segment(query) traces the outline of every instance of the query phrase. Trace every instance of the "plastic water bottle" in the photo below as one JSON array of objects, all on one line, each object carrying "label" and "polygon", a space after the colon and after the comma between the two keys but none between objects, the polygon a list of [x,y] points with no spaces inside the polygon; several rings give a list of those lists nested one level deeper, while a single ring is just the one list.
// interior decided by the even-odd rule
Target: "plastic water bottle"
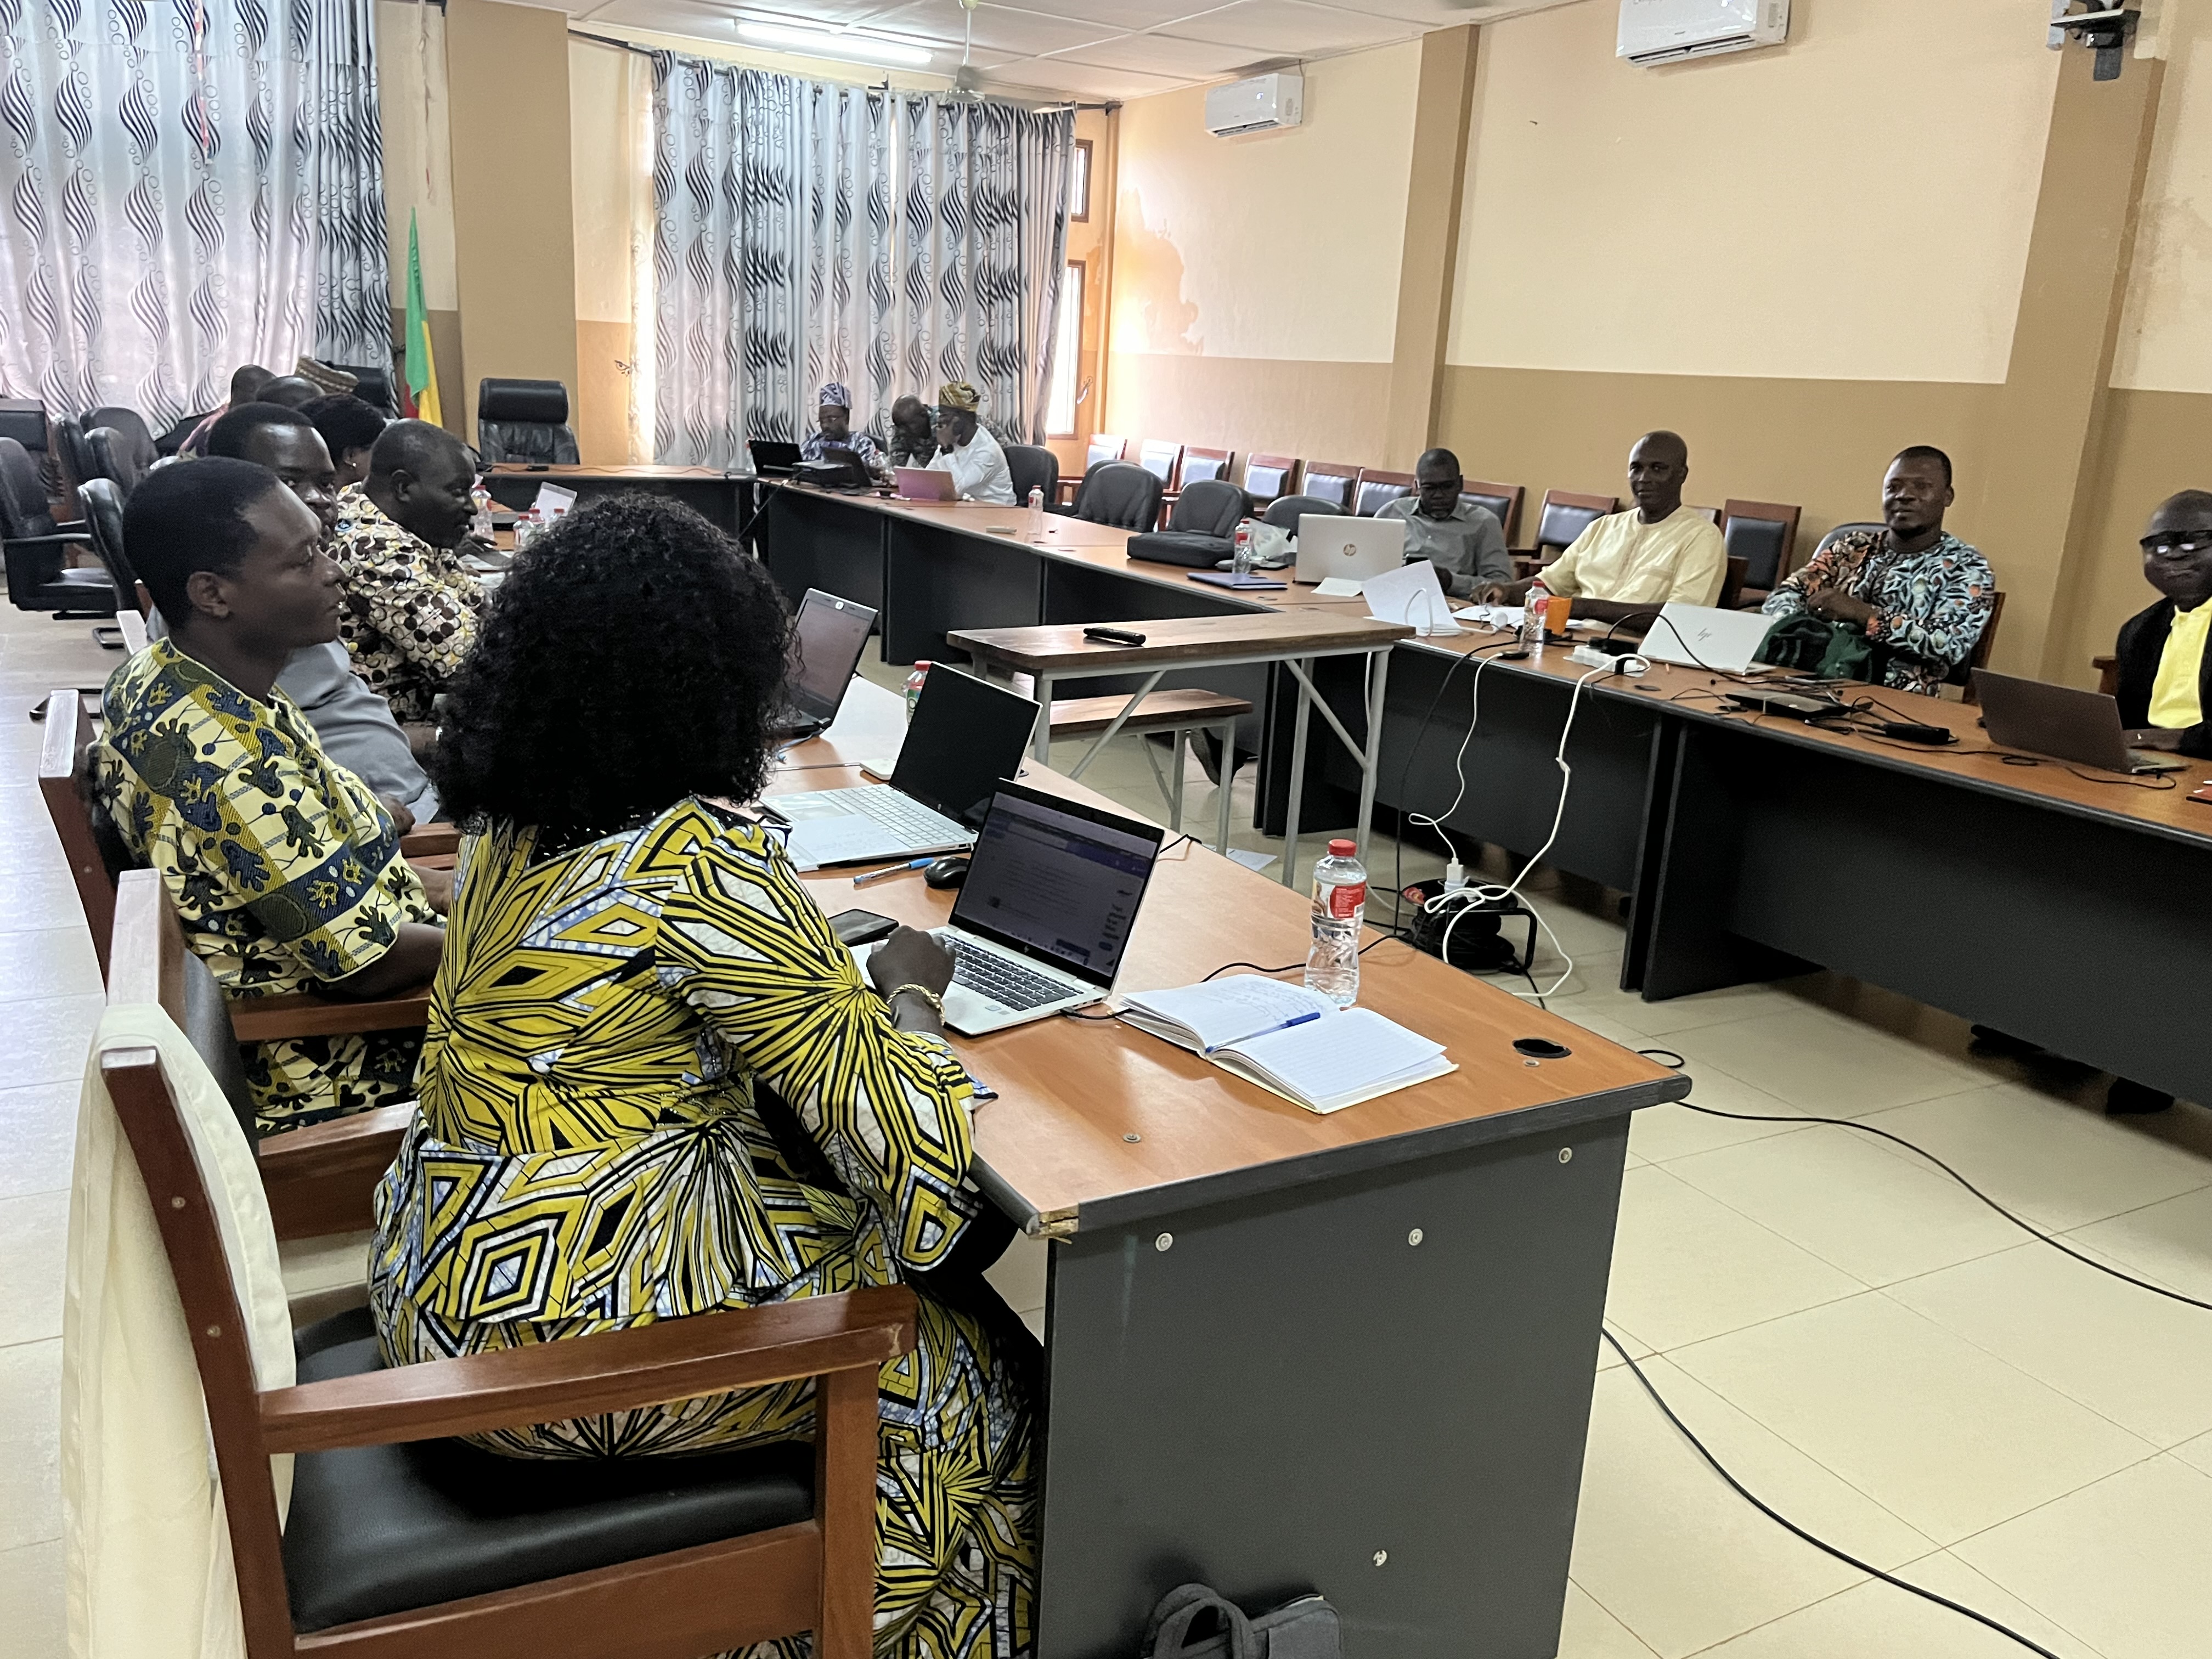
[{"label": "plastic water bottle", "polygon": [[1043,538],[1045,512],[1043,490],[1039,487],[1033,487],[1028,495],[1028,536],[1032,541],[1040,540]]},{"label": "plastic water bottle", "polygon": [[1532,581],[1524,599],[1524,619],[1522,630],[1522,644],[1540,657],[1544,648],[1547,612],[1551,596],[1540,575]]},{"label": "plastic water bottle", "polygon": [[1359,939],[1367,892],[1367,872],[1356,856],[1356,842],[1348,839],[1334,839],[1328,843],[1328,855],[1316,863],[1313,878],[1312,944],[1304,973],[1304,984],[1345,1007],[1357,1001],[1359,972]]},{"label": "plastic water bottle", "polygon": [[1231,573],[1237,577],[1241,578],[1252,574],[1254,568],[1255,550],[1250,520],[1239,520],[1234,537]]},{"label": "plastic water bottle", "polygon": [[486,487],[480,481],[474,484],[471,491],[473,507],[471,534],[489,544],[493,538],[493,526],[491,515],[492,500]]},{"label": "plastic water bottle", "polygon": [[911,721],[932,664],[927,660],[917,660],[913,666],[904,684],[904,696],[907,720]]}]

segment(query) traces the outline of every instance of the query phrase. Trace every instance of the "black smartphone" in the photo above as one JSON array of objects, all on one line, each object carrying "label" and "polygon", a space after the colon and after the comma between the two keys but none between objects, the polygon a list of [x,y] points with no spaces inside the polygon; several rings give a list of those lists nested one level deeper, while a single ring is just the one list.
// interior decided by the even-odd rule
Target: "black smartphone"
[{"label": "black smartphone", "polygon": [[893,919],[860,908],[850,908],[830,917],[830,927],[839,941],[849,948],[872,943],[888,937],[900,925]]}]

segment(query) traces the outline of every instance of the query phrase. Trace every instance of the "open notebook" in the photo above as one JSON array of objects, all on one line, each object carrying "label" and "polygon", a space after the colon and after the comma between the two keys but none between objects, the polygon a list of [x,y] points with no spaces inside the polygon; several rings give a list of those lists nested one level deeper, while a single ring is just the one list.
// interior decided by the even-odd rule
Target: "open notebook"
[{"label": "open notebook", "polygon": [[1123,998],[1123,1021],[1199,1054],[1223,1069],[1317,1113],[1329,1113],[1456,1070],[1441,1045],[1363,1007],[1340,1009],[1328,998],[1307,988],[1254,975],[1237,975],[1175,989],[1130,994]]}]

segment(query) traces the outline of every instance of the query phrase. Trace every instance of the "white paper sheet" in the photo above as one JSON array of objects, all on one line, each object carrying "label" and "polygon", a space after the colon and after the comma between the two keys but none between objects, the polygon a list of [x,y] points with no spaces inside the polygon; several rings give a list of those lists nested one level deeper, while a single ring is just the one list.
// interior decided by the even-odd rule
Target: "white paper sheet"
[{"label": "white paper sheet", "polygon": [[577,492],[548,483],[542,483],[534,506],[543,520],[549,523],[572,510],[577,499]]},{"label": "white paper sheet", "polygon": [[1361,587],[1371,616],[1379,620],[1405,623],[1423,635],[1449,635],[1464,631],[1453,618],[1452,610],[1444,594],[1434,563],[1425,559],[1409,562],[1395,570],[1365,579]]}]

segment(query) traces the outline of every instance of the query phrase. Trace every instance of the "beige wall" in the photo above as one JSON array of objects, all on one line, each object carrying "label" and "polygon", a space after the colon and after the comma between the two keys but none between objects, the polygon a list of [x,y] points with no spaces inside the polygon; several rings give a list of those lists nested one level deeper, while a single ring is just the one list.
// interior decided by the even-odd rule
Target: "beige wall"
[{"label": "beige wall", "polygon": [[588,465],[650,460],[632,405],[636,366],[635,325],[640,261],[650,276],[653,223],[649,124],[651,73],[647,60],[633,52],[572,38],[569,43],[571,166],[574,231],[578,372],[574,421],[582,460]]},{"label": "beige wall", "polygon": [[556,379],[575,392],[577,379],[577,292],[570,161],[569,48],[565,13],[486,0],[450,0],[447,21],[451,141],[456,161],[453,191],[456,289],[460,310],[465,432],[474,432],[477,386],[486,376]]},{"label": "beige wall", "polygon": [[2200,3],[2184,11],[2169,10],[2172,50],[2136,243],[2130,287],[2116,353],[2112,384],[2128,389],[2212,393],[2212,7]]},{"label": "beige wall", "polygon": [[1621,373],[2001,383],[2005,374],[2057,62],[2014,0],[1797,0],[1787,46],[1653,70],[1613,58],[1617,5],[1593,0],[1483,29],[1450,363]]},{"label": "beige wall", "polygon": [[404,327],[410,215],[416,226],[443,412],[448,427],[459,432],[462,417],[460,337],[453,250],[452,153],[449,137],[445,13],[432,5],[380,0],[376,9],[379,86],[395,339]]},{"label": "beige wall", "polygon": [[1307,65],[1304,125],[1290,131],[1221,140],[1205,132],[1202,90],[1169,94],[1124,105],[1121,119],[1106,429],[1135,439],[1148,436],[1310,457],[1363,455],[1386,419],[1420,49],[1415,42]]}]

